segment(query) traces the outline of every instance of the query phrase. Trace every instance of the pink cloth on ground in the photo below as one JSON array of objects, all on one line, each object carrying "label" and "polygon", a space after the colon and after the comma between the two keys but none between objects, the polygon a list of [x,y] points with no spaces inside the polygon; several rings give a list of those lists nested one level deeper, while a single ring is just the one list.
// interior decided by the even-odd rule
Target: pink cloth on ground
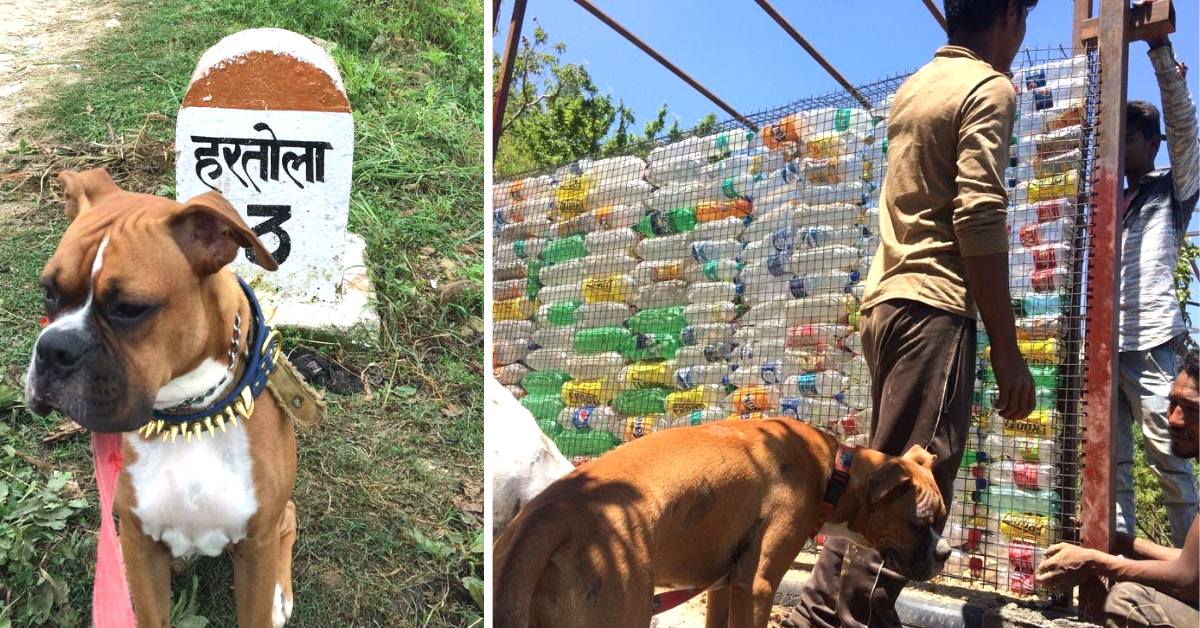
[{"label": "pink cloth on ground", "polygon": [[101,520],[93,594],[93,627],[98,628],[133,628],[136,624],[122,556],[113,518],[113,504],[117,478],[123,466],[121,434],[105,434],[92,432],[92,443],[96,480],[100,498]]}]

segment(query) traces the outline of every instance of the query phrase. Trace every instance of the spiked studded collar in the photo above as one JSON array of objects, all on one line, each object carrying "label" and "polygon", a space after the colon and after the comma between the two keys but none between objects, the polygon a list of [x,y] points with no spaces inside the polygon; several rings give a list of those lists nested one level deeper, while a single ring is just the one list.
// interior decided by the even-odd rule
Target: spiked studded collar
[{"label": "spiked studded collar", "polygon": [[840,444],[835,456],[834,467],[826,488],[821,505],[820,516],[810,535],[810,539],[815,538],[823,525],[833,514],[836,507],[848,484],[850,477],[850,469],[853,461],[853,457],[856,447],[851,445]]},{"label": "spiked studded collar", "polygon": [[[243,374],[227,394],[206,408],[186,414],[175,414],[168,411],[155,410],[151,421],[137,431],[144,437],[161,436],[162,440],[174,442],[182,434],[188,443],[194,438],[198,441],[206,431],[213,437],[216,430],[226,431],[225,423],[231,423],[235,428],[240,420],[247,420],[253,414],[255,399],[266,388],[270,374],[274,371],[281,348],[279,332],[272,328],[253,290],[239,275],[238,281],[248,301],[253,322],[252,340],[247,347],[247,358]],[[236,347],[230,354],[236,360]],[[240,324],[240,317],[234,325]]]}]

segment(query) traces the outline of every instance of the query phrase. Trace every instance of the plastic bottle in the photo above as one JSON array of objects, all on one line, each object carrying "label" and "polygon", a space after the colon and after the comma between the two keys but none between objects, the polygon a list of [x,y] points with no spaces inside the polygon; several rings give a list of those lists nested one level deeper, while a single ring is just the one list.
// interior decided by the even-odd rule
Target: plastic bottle
[{"label": "plastic bottle", "polygon": [[574,325],[576,322],[574,315],[575,310],[579,306],[579,302],[574,300],[565,300],[565,301],[554,303],[549,303],[540,307],[537,313],[536,319],[539,325],[555,325],[559,326]]},{"label": "plastic bottle", "polygon": [[583,236],[570,236],[570,237],[552,240],[545,244],[540,256],[542,260],[551,263],[560,263],[584,257],[588,255]]},{"label": "plastic bottle", "polygon": [[754,412],[778,412],[780,403],[780,392],[775,386],[757,385],[740,388],[726,397],[722,404],[725,409],[738,414],[744,414]]},{"label": "plastic bottle", "polygon": [[793,365],[781,359],[774,359],[755,366],[741,367],[731,373],[725,378],[725,383],[739,388],[757,385],[781,385],[787,380],[798,375]]},{"label": "plastic bottle", "polygon": [[674,384],[675,363],[672,359],[658,362],[630,364],[621,370],[618,380],[625,388],[668,387]]},{"label": "plastic bottle", "polygon": [[692,259],[701,263],[723,260],[738,261],[738,257],[743,248],[743,244],[737,240],[727,239],[714,241],[697,241],[692,243],[690,247],[690,254]]},{"label": "plastic bottle", "polygon": [[616,274],[590,277],[584,280],[583,285],[584,299],[589,303],[594,303],[606,301],[627,302],[633,297],[637,289],[636,281],[630,275]]},{"label": "plastic bottle", "polygon": [[631,303],[640,309],[659,307],[683,306],[688,304],[687,293],[688,282],[680,280],[676,281],[666,281],[656,282],[640,286]]},{"label": "plastic bottle", "polygon": [[1053,464],[1042,464],[1020,460],[1002,460],[989,464],[987,475],[989,482],[993,484],[1009,484],[1021,488],[1034,490],[1056,488],[1056,470]]},{"label": "plastic bottle", "polygon": [[664,211],[682,207],[688,207],[693,206],[707,194],[707,183],[675,180],[655,191],[646,202],[647,207],[653,211]]},{"label": "plastic bottle", "polygon": [[846,361],[840,370],[846,375],[851,378],[852,382],[861,382],[865,383],[870,381],[870,374],[869,367],[865,359],[862,355],[856,355]]},{"label": "plastic bottle", "polygon": [[735,304],[727,302],[688,304],[683,311],[686,320],[689,325],[696,325],[710,323],[727,323],[733,320],[737,315],[737,308]]},{"label": "plastic bottle", "polygon": [[511,299],[493,302],[493,319],[499,321],[512,320],[516,320],[528,318],[536,311],[539,305],[538,301],[530,301],[522,297],[522,298]]},{"label": "plastic bottle", "polygon": [[520,399],[521,405],[527,409],[539,421],[549,421],[553,422],[557,417],[565,405],[562,400],[559,393],[543,394],[535,394],[531,393]]},{"label": "plastic bottle", "polygon": [[778,150],[794,146],[803,141],[807,133],[805,119],[801,113],[794,113],[762,128],[760,133],[764,144],[769,150]]},{"label": "plastic bottle", "polygon": [[862,228],[858,226],[839,226],[819,225],[801,228],[797,229],[796,242],[797,248],[811,249],[834,245],[853,246],[865,235]]},{"label": "plastic bottle", "polygon": [[784,388],[789,393],[797,392],[804,395],[814,395],[828,397],[834,397],[848,388],[850,384],[850,379],[838,371],[832,370],[819,371],[821,372],[800,374],[789,378]]},{"label": "plastic bottle", "polygon": [[1062,331],[1063,323],[1063,316],[1059,314],[1045,316],[1023,317],[1015,319],[1018,340],[1040,340],[1059,337]]},{"label": "plastic bottle", "polygon": [[571,354],[565,351],[553,349],[539,349],[529,353],[524,360],[525,364],[536,371],[560,368],[566,363]]},{"label": "plastic bottle", "polygon": [[567,406],[559,413],[556,420],[560,427],[566,430],[575,430],[584,432],[592,430],[607,432],[614,438],[621,438],[624,431],[625,418],[616,412],[611,406]]},{"label": "plastic bottle", "polygon": [[1022,309],[1025,316],[1038,316],[1064,313],[1066,308],[1069,304],[1069,300],[1063,298],[1062,294],[1054,293],[1044,293],[1042,294],[1027,294],[1021,296]]},{"label": "plastic bottle", "polygon": [[1009,540],[1002,538],[987,544],[986,553],[998,561],[1006,562],[1012,570],[1035,571],[1038,565],[1042,562],[1046,548],[1019,538]]},{"label": "plastic bottle", "polygon": [[680,417],[673,417],[670,424],[672,428],[696,426],[719,421],[725,420],[726,414],[721,408],[704,408]]},{"label": "plastic bottle", "polygon": [[795,276],[789,281],[789,286],[792,297],[801,298],[825,294],[835,294],[847,292],[849,286],[859,280],[859,274],[855,271],[829,271]]},{"label": "plastic bottle", "polygon": [[842,345],[846,350],[860,356],[863,352],[863,347],[861,333],[857,331],[855,331],[842,339]]},{"label": "plastic bottle", "polygon": [[732,282],[697,282],[690,285],[687,292],[688,300],[693,304],[710,304],[726,302],[732,302],[742,291],[740,286]]},{"label": "plastic bottle", "polygon": [[739,239],[743,234],[750,219],[745,218],[731,217],[698,224],[691,234],[693,241]]},{"label": "plastic bottle", "polygon": [[726,376],[730,374],[730,368],[727,364],[716,363],[714,364],[703,364],[678,368],[673,372],[673,383],[676,388],[686,390],[701,386],[722,384]]},{"label": "plastic bottle", "polygon": [[530,370],[528,367],[520,363],[496,366],[493,370],[493,375],[497,381],[503,385],[513,385],[518,383]]},{"label": "plastic bottle", "polygon": [[[609,253],[592,255],[578,261],[582,263],[584,270],[582,274],[591,276],[608,275],[627,275],[634,272],[640,261],[630,255]],[[578,280],[580,276],[576,275],[573,279]]]},{"label": "plastic bottle", "polygon": [[1052,464],[1056,462],[1058,446],[1054,440],[1050,439],[1005,436],[1000,434],[988,434],[983,441],[983,449],[991,460],[999,460],[1005,458],[1043,464]]},{"label": "plastic bottle", "polygon": [[1044,546],[1049,545],[1050,540],[1055,536],[1056,522],[1054,518],[1048,516],[1014,511],[993,513],[985,521],[987,532],[992,535],[990,540],[1023,540]]},{"label": "plastic bottle", "polygon": [[538,270],[537,275],[539,283],[546,287],[555,287],[565,285],[579,285],[580,278],[590,274],[582,258],[561,263],[548,265]]},{"label": "plastic bottle", "polygon": [[745,199],[751,196],[756,183],[762,178],[757,175],[745,173],[714,180],[708,191],[709,198],[725,199],[730,200]]},{"label": "plastic bottle", "polygon": [[649,387],[636,389],[625,390],[616,395],[612,403],[614,409],[627,416],[633,415],[660,414],[664,413],[666,397],[674,390],[666,387]]},{"label": "plastic bottle", "polygon": [[793,254],[792,261],[795,271],[802,274],[840,270],[842,271],[855,270],[860,260],[858,249],[852,246],[844,245],[832,245],[806,249],[798,250]]},{"label": "plastic bottle", "polygon": [[626,348],[632,339],[631,331],[622,327],[599,327],[578,330],[573,337],[574,350],[582,354],[587,354],[611,351],[620,351]]},{"label": "plastic bottle", "polygon": [[612,302],[600,302],[596,303],[585,303],[577,307],[574,311],[576,326],[581,329],[599,327],[622,326],[631,315],[631,308],[624,303]]},{"label": "plastic bottle", "polygon": [[573,344],[574,329],[568,326],[543,327],[534,332],[530,340],[540,349],[572,350]]},{"label": "plastic bottle", "polygon": [[512,249],[516,257],[520,259],[535,259],[540,257],[549,241],[544,238],[531,238],[523,240],[518,240],[512,244]]},{"label": "plastic bottle", "polygon": [[1065,242],[1069,239],[1074,223],[1069,219],[1063,218],[1055,221],[1030,224],[1020,228],[1019,232],[1020,240],[1023,246],[1028,247]]},{"label": "plastic bottle", "polygon": [[503,387],[516,399],[520,400],[528,394],[524,389],[518,386],[508,385]]},{"label": "plastic bottle", "polygon": [[[1040,410],[1052,410],[1056,407],[1057,399],[1057,392],[1054,388],[1040,387],[1035,387],[1035,409]],[[979,398],[982,409],[989,412],[995,409],[999,396],[999,388],[994,385],[986,385],[979,389]]]},{"label": "plastic bottle", "polygon": [[837,400],[857,410],[864,410],[872,407],[871,389],[869,385],[864,383],[856,383],[852,381],[845,391],[836,395]]},{"label": "plastic bottle", "polygon": [[565,430],[551,437],[555,444],[564,455],[575,456],[599,456],[614,448],[621,441],[605,431],[597,430],[580,431],[576,430]]},{"label": "plastic bottle", "polygon": [[665,308],[655,308],[645,309],[630,317],[627,323],[628,328],[637,333],[677,334],[687,325],[687,321],[683,313],[684,307],[669,307]]},{"label": "plastic bottle", "polygon": [[670,393],[665,400],[666,413],[673,417],[684,417],[698,411],[707,409],[711,405],[717,405],[721,400],[723,393],[723,387],[712,385],[703,385],[692,389]]},{"label": "plastic bottle", "polygon": [[683,259],[690,256],[690,246],[688,233],[661,237],[645,239],[638,243],[636,250],[638,257],[648,261],[666,261]]},{"label": "plastic bottle", "polygon": [[[773,360],[782,360],[786,354],[784,340],[780,338],[767,338],[742,344],[735,348],[730,358],[735,362],[739,369],[751,367],[769,362]],[[789,370],[796,370],[794,361],[789,361]]]},{"label": "plastic bottle", "polygon": [[589,232],[584,239],[586,249],[592,254],[599,255],[609,254],[632,255],[639,240],[638,236],[632,229],[626,228]]},{"label": "plastic bottle", "polygon": [[712,261],[690,264],[683,269],[683,279],[693,282],[710,281],[736,281],[745,264],[732,259],[724,259]]},{"label": "plastic bottle", "polygon": [[716,156],[728,154],[750,148],[756,143],[756,136],[754,132],[749,130],[737,130],[718,133],[700,138],[699,144],[705,156]]},{"label": "plastic bottle", "polygon": [[615,230],[631,228],[645,215],[645,208],[640,204],[625,202],[596,208],[594,217],[597,228],[607,230]]},{"label": "plastic bottle", "polygon": [[780,410],[783,415],[794,418],[822,427],[849,414],[851,410],[843,404],[832,398],[785,395],[780,399]]},{"label": "plastic bottle", "polygon": [[562,385],[573,379],[566,371],[558,370],[542,370],[527,373],[522,379],[520,384],[523,389],[531,394],[550,394],[559,395]]},{"label": "plastic bottle", "polygon": [[1012,511],[1042,515],[1057,515],[1060,509],[1060,505],[1057,492],[1047,489],[1034,491],[1021,488],[1012,485],[996,484],[989,486],[987,491],[983,498],[983,502],[990,510],[998,512],[1007,512]]},{"label": "plastic bottle", "polygon": [[808,204],[843,203],[862,204],[869,191],[867,183],[863,181],[852,181],[827,185],[808,185],[803,188],[802,201]]},{"label": "plastic bottle", "polygon": [[665,359],[674,359],[681,345],[677,334],[640,333],[635,335],[632,342],[627,344],[621,351],[622,355],[629,359],[637,361]]},{"label": "plastic bottle", "polygon": [[583,380],[615,379],[628,362],[620,353],[613,351],[606,351],[592,354],[570,354],[563,362],[557,363],[559,368],[565,367],[567,371],[574,379]]},{"label": "plastic bottle", "polygon": [[519,320],[497,321],[493,326],[493,341],[499,341],[510,340],[530,337],[535,329],[533,322],[527,319]]},{"label": "plastic bottle", "polygon": [[582,380],[577,379],[564,384],[561,391],[562,402],[569,406],[596,406],[609,405],[617,393],[617,385],[610,379]]},{"label": "plastic bottle", "polygon": [[684,260],[674,260],[672,261],[645,261],[638,264],[632,275],[639,285],[643,285],[654,282],[683,280],[685,267],[688,263]]},{"label": "plastic bottle", "polygon": [[697,221],[695,207],[681,207],[667,210],[656,210],[652,211],[642,218],[635,228],[637,232],[646,237],[664,236],[689,232],[695,229]]},{"label": "plastic bottle", "polygon": [[709,344],[705,345],[685,346],[676,351],[675,356],[678,367],[696,366],[720,362],[729,362],[731,349],[729,345]]},{"label": "plastic bottle", "polygon": [[813,297],[775,300],[754,307],[742,317],[745,323],[754,324],[766,321],[781,321],[790,326],[809,323],[834,322],[843,322],[849,313],[858,309],[854,297],[847,295],[822,295]]},{"label": "plastic bottle", "polygon": [[669,159],[650,161],[647,170],[647,181],[660,186],[668,186],[675,183],[694,181],[706,176],[707,161],[695,155],[682,155]]},{"label": "plastic bottle", "polygon": [[705,201],[697,204],[696,211],[696,217],[699,222],[709,222],[730,217],[744,218],[751,215],[753,208],[752,202],[742,199],[736,199],[727,202]]},{"label": "plastic bottle", "polygon": [[734,334],[732,325],[724,323],[704,323],[696,325],[688,325],[681,330],[680,337],[683,344],[687,346],[710,344],[730,344]]}]

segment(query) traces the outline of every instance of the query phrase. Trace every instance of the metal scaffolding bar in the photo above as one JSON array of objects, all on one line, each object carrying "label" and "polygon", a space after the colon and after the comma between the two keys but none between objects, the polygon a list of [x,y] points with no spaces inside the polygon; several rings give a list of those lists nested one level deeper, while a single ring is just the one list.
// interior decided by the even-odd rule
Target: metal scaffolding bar
[{"label": "metal scaffolding bar", "polygon": [[494,96],[493,111],[493,159],[494,159],[502,132],[504,119],[511,83],[515,59],[526,7],[526,0],[515,0],[513,12],[510,22],[509,30]]},{"label": "metal scaffolding bar", "polygon": [[[1112,437],[1117,407],[1118,329],[1119,294],[1116,285],[1121,256],[1120,225],[1119,215],[1123,188],[1124,135],[1128,69],[1127,38],[1128,24],[1128,0],[1100,0],[1098,49],[1101,81],[1095,160],[1095,201],[1091,213],[1091,248],[1088,262],[1087,333],[1085,366],[1084,423],[1086,436],[1083,447],[1084,466],[1081,495],[1081,544],[1085,547],[1112,554],[1115,523],[1113,461],[1116,455],[1116,443]],[[1106,587],[1096,576],[1081,584],[1079,594],[1081,616],[1096,622],[1102,621]]]},{"label": "metal scaffolding bar", "polygon": [[814,48],[807,41],[767,0],[756,0],[757,4],[782,28],[824,69],[846,90],[867,109],[872,109],[872,104],[852,85]]},{"label": "metal scaffolding bar", "polygon": [[946,19],[933,1],[934,0],[923,0],[925,5],[944,31],[948,31]]},{"label": "metal scaffolding bar", "polygon": [[685,72],[602,11],[586,0],[574,0],[578,4],[598,19],[648,55],[689,85],[748,128],[757,132],[758,127]]}]

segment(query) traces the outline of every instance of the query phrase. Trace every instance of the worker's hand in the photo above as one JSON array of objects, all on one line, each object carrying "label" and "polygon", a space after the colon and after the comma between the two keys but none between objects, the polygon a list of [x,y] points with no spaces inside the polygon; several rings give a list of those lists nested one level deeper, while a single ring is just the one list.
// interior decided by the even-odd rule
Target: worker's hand
[{"label": "worker's hand", "polygon": [[1034,383],[1028,367],[1014,342],[1010,347],[995,343],[991,349],[991,360],[999,391],[995,407],[1002,418],[1011,420],[1026,418],[1035,408],[1035,394]]},{"label": "worker's hand", "polygon": [[1045,558],[1038,567],[1036,576],[1037,584],[1052,592],[1060,591],[1077,586],[1095,574],[1095,561],[1096,551],[1065,543],[1061,543],[1048,548],[1045,553]]}]

